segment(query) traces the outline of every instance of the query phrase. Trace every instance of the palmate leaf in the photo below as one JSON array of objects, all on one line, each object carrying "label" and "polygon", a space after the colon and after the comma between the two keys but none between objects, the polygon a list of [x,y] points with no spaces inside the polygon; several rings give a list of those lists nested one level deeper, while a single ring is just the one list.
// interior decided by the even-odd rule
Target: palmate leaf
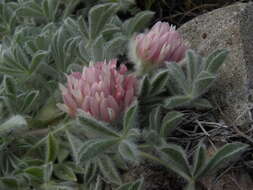
[{"label": "palmate leaf", "polygon": [[143,11],[137,14],[132,18],[128,20],[123,24],[123,28],[126,33],[126,34],[130,39],[132,36],[135,32],[139,32],[147,26],[147,25],[150,21],[154,15],[154,12],[148,11]]},{"label": "palmate leaf", "polygon": [[220,67],[224,62],[226,58],[227,57],[229,52],[228,51],[223,49],[224,50],[218,50],[214,51],[210,56],[209,55],[206,61],[206,63],[207,71],[211,73],[216,73]]},{"label": "palmate leaf", "polygon": [[173,144],[167,144],[165,147],[160,149],[160,151],[164,153],[166,156],[162,157],[164,158],[162,159],[168,163],[168,167],[178,174],[179,175],[184,178],[189,182],[192,177],[190,166],[188,162],[187,157],[185,152],[180,146]]},{"label": "palmate leaf", "polygon": [[6,74],[12,76],[20,76],[25,77],[23,76],[28,76],[29,70],[28,66],[30,62],[25,52],[21,48],[19,45],[16,45],[11,48],[5,49],[6,50],[2,51],[0,65],[0,71],[2,74]]},{"label": "palmate leaf", "polygon": [[187,59],[186,70],[187,80],[189,83],[189,85],[193,85],[192,84],[199,73],[200,72],[202,71],[202,65],[205,64],[201,62],[203,61],[201,56],[197,55],[194,51],[190,50],[188,50],[187,53]]},{"label": "palmate leaf", "polygon": [[56,13],[57,13],[60,2],[61,1],[53,0],[44,0],[40,3],[33,0],[29,0],[31,1],[26,1],[21,3],[21,7],[17,10],[17,15],[23,17],[28,17],[36,19],[40,19],[48,22],[55,21],[56,17]]},{"label": "palmate leaf", "polygon": [[65,18],[69,16],[70,16],[70,15],[76,8],[80,2],[80,0],[71,0],[69,1],[65,1],[65,5],[66,7],[63,14],[63,18]]},{"label": "palmate leaf", "polygon": [[4,37],[2,36],[7,36],[13,33],[18,22],[17,21],[16,12],[19,7],[19,4],[16,2],[9,2],[1,1],[0,6],[0,38]]},{"label": "palmate leaf", "polygon": [[48,55],[48,53],[49,52],[45,51],[39,50],[41,51],[38,51],[34,54],[32,59],[31,64],[29,67],[30,67],[30,73],[32,73],[36,71],[42,62],[43,58],[47,56],[45,55]]},{"label": "palmate leaf", "polygon": [[130,10],[135,8],[132,7],[136,5],[136,4],[135,0],[118,0],[119,3],[122,10],[127,10],[131,9]]},{"label": "palmate leaf", "polygon": [[203,143],[202,141],[201,141],[198,146],[196,151],[194,155],[194,160],[193,164],[192,175],[195,176],[199,170],[203,168],[206,163],[207,160],[206,159],[207,154],[206,149],[206,148]]},{"label": "palmate leaf", "polygon": [[24,99],[23,104],[21,108],[22,112],[25,113],[31,111],[31,109],[39,95],[39,91],[29,91],[31,92],[27,93]]},{"label": "palmate leaf", "polygon": [[212,104],[206,99],[202,98],[200,98],[196,100],[192,102],[191,101],[191,106],[197,109],[203,110],[207,110],[213,108]]},{"label": "palmate leaf", "polygon": [[167,70],[163,70],[161,71],[156,73],[155,76],[152,77],[151,82],[151,91],[150,89],[151,97],[153,94],[153,96],[158,94],[165,90],[166,84],[167,86],[168,78],[169,78]]},{"label": "palmate leaf", "polygon": [[178,95],[180,96],[173,96],[166,99],[165,100],[165,107],[169,109],[172,109],[185,106],[191,102],[192,101],[192,97],[191,96],[187,96],[181,95],[183,96]]},{"label": "palmate leaf", "polygon": [[203,71],[199,73],[194,81],[193,87],[192,89],[192,93],[194,97],[198,97],[206,92],[207,92],[207,91],[210,87],[215,79],[216,79],[216,75],[210,73],[205,71]]},{"label": "palmate leaf", "polygon": [[50,180],[52,176],[53,172],[53,164],[54,163],[50,162],[43,165],[43,181],[46,183],[48,183]]},{"label": "palmate leaf", "polygon": [[92,7],[90,11],[89,12],[88,18],[89,22],[89,37],[90,39],[94,39],[101,33],[104,28],[106,24],[112,17],[116,12],[118,8],[117,4],[115,3],[108,3],[100,5],[99,5]]},{"label": "palmate leaf", "polygon": [[138,105],[139,104],[135,103],[134,104],[130,106],[127,110],[124,115],[123,122],[123,129],[125,134],[129,133],[128,132],[131,128],[135,128],[137,124],[138,107]]},{"label": "palmate leaf", "polygon": [[146,75],[142,78],[141,82],[139,95],[140,97],[144,97],[148,95],[150,91],[151,87],[150,81],[147,75]]},{"label": "palmate leaf", "polygon": [[112,59],[119,55],[120,54],[121,54],[126,51],[124,51],[125,45],[127,42],[127,40],[122,36],[118,36],[120,37],[116,37],[111,40],[110,41],[106,43],[105,48],[105,59],[108,60]]},{"label": "palmate leaf", "polygon": [[44,172],[43,168],[38,166],[37,167],[31,166],[33,167],[29,167],[24,170],[24,172],[34,178],[36,178],[40,180],[43,180]]},{"label": "palmate leaf", "polygon": [[125,140],[124,140],[119,144],[119,147],[118,148],[119,152],[123,158],[127,161],[134,162],[132,163],[137,163],[139,160],[138,150],[137,146],[133,143],[129,141]]},{"label": "palmate leaf", "polygon": [[241,143],[231,143],[224,146],[219,150],[215,153],[215,155],[211,157],[211,158],[206,164],[206,165],[197,171],[194,173],[196,173],[195,178],[197,179],[201,177],[202,176],[204,176],[216,169],[219,165],[225,161],[230,159],[246,150],[246,149],[248,146],[248,145]]},{"label": "palmate leaf", "polygon": [[59,179],[69,181],[77,181],[76,175],[74,173],[72,169],[63,163],[61,164],[54,164],[54,173]]},{"label": "palmate leaf", "polygon": [[[126,46],[124,45],[126,44],[128,39],[124,36],[121,35],[121,31],[122,33],[120,26],[117,25],[117,23],[113,23],[115,19],[115,17],[112,18],[112,23],[107,24],[105,28],[102,32],[103,37],[107,40],[114,40],[112,39],[116,38],[118,43],[116,44],[118,44],[122,41],[124,40],[125,43],[122,48],[121,46],[120,49],[122,51],[124,51],[120,53],[126,52],[125,51],[124,47],[125,48]],[[117,17],[117,21],[121,22],[121,21],[117,16],[116,19]],[[122,23],[118,24],[121,25],[121,24]],[[115,41],[114,43],[116,43]],[[118,49],[117,51],[119,51]],[[108,52],[109,54],[109,51]]]},{"label": "palmate leaf", "polygon": [[110,183],[114,183],[115,184],[120,185],[122,184],[122,180],[118,170],[117,169],[112,159],[108,156],[103,156],[102,158],[98,159],[98,165],[100,170],[103,175]]},{"label": "palmate leaf", "polygon": [[34,1],[26,1],[28,2],[24,2],[21,7],[17,10],[17,15],[24,17],[33,17],[35,18],[42,17],[44,16],[42,7]]},{"label": "palmate leaf", "polygon": [[72,156],[76,164],[78,163],[78,153],[82,144],[82,141],[76,137],[71,134],[70,132],[66,130],[65,132],[70,145],[71,150],[72,152]]},{"label": "palmate leaf", "polygon": [[61,145],[59,148],[58,155],[57,154],[57,159],[58,163],[62,163],[67,160],[69,156],[71,151],[67,148],[65,146]]},{"label": "palmate leaf", "polygon": [[58,71],[66,72],[68,64],[70,64],[70,63],[71,57],[70,53],[69,51],[67,55],[66,52],[67,51],[63,48],[67,46],[67,40],[71,40],[70,37],[64,28],[65,27],[60,27],[55,33],[53,37],[50,49],[56,66],[57,71],[60,72]]},{"label": "palmate leaf", "polygon": [[91,159],[93,159],[99,155],[100,155],[109,150],[112,146],[117,145],[120,141],[120,139],[118,138],[105,138],[103,139],[94,139],[88,140],[84,143],[80,149],[79,153],[78,154],[78,163],[80,163],[80,161],[88,161]]},{"label": "palmate leaf", "polygon": [[19,4],[15,2],[13,2],[1,1],[0,6],[1,23],[2,22],[6,21],[4,22],[8,23],[9,20],[10,22],[10,20],[13,14],[14,16],[15,14],[15,12],[18,7],[19,9]]},{"label": "palmate leaf", "polygon": [[152,146],[157,146],[157,147],[161,146],[164,140],[162,138],[159,133],[159,131],[156,131],[152,129],[148,129],[150,130],[146,130],[144,133],[144,137],[143,137],[146,143]]},{"label": "palmate leaf", "polygon": [[91,60],[89,61],[95,61],[93,62],[100,61],[104,61],[105,55],[105,46],[104,48],[105,41],[102,35],[98,35],[100,36],[97,36],[97,39],[96,37],[91,45],[90,49],[91,51],[90,50]]},{"label": "palmate leaf", "polygon": [[78,36],[80,33],[80,28],[78,27],[81,27],[77,24],[80,24],[75,20],[71,18],[70,19],[69,17],[65,19],[64,22],[64,27],[68,32],[70,35],[74,37],[74,36]]},{"label": "palmate leaf", "polygon": [[78,54],[79,58],[84,64],[85,65],[89,65],[90,60],[92,60],[92,55],[91,55],[89,47],[87,47],[87,45],[84,41],[80,41],[80,43],[78,45]]},{"label": "palmate leaf", "polygon": [[79,31],[81,34],[83,38],[83,40],[84,38],[86,42],[89,38],[89,31],[88,26],[83,17],[79,17],[78,22],[79,26],[78,30],[79,28]]},{"label": "palmate leaf", "polygon": [[[168,71],[165,69],[161,70],[160,70],[156,73],[151,73],[151,75],[144,75],[141,80],[140,82],[139,93],[139,97],[138,99],[143,109],[141,110],[147,110],[147,111],[159,105],[164,104],[163,102],[165,98],[166,98],[164,93],[166,93],[168,84],[167,85],[168,79]],[[144,105],[145,107],[145,108],[143,107]]]},{"label": "palmate leaf", "polygon": [[26,76],[26,72],[18,70],[16,70],[12,68],[7,67],[2,65],[0,65],[0,73],[3,73],[1,74],[5,73],[5,74],[10,76],[21,77],[19,78]]},{"label": "palmate leaf", "polygon": [[218,50],[209,56],[205,59],[191,50],[187,50],[186,57],[182,65],[174,63],[167,63],[169,78],[167,86],[170,92],[174,96],[168,97],[165,101],[165,107],[169,109],[180,107],[195,107],[195,106],[204,108],[211,107],[209,103],[208,106],[203,106],[206,101],[202,99],[199,103],[199,106],[196,104],[203,94],[206,93],[213,84],[217,76],[218,68],[223,64],[228,53],[226,50]]},{"label": "palmate leaf", "polygon": [[[1,177],[0,180],[0,188],[2,188],[8,190],[13,190],[13,189],[15,190],[19,188],[18,180],[14,177]],[[2,186],[1,184],[2,182]]]},{"label": "palmate leaf", "polygon": [[29,69],[30,62],[29,57],[26,51],[23,49],[22,48],[21,44],[16,44],[16,46],[13,50],[12,49],[15,60],[16,61],[25,68],[26,71],[30,70]]},{"label": "palmate leaf", "polygon": [[82,112],[79,114],[78,121],[83,128],[89,133],[91,133],[96,136],[114,137],[120,137],[120,135],[112,129],[107,126],[106,123],[104,123],[95,119],[90,116],[89,116],[84,112]]},{"label": "palmate leaf", "polygon": [[3,82],[4,86],[4,90],[7,94],[11,94],[15,96],[16,96],[17,90],[17,82],[13,77],[9,77],[5,75],[4,78]]},{"label": "palmate leaf", "polygon": [[94,183],[86,184],[85,184],[82,186],[81,187],[85,190],[103,190],[104,182],[101,176],[99,175],[98,174],[97,178],[96,178]]},{"label": "palmate leaf", "polygon": [[162,125],[160,130],[160,134],[162,137],[166,137],[172,133],[182,120],[184,115],[183,113],[175,111],[170,111],[172,112],[168,112],[164,118],[162,122]]},{"label": "palmate leaf", "polygon": [[103,178],[99,175],[98,175],[96,179],[95,179],[93,183],[85,184],[80,185],[79,188],[86,190],[103,190],[104,186],[105,183]]},{"label": "palmate leaf", "polygon": [[[174,89],[172,90],[177,92],[179,91],[181,95],[186,95],[190,92],[189,90],[189,86],[187,82],[187,79],[183,70],[177,63],[172,62],[167,65],[168,67],[169,79],[170,83],[168,83],[168,87],[174,87],[174,86],[178,89],[174,90]],[[169,84],[172,83],[174,84]]]},{"label": "palmate leaf", "polygon": [[1,57],[2,55],[2,60],[3,60],[2,64],[7,67],[15,69],[19,69],[21,71],[25,71],[27,68],[22,64],[16,60],[16,56],[15,58],[13,51],[14,53],[15,46],[12,48],[5,49],[4,52],[3,50]]},{"label": "palmate leaf", "polygon": [[57,13],[60,2],[61,1],[55,0],[45,0],[42,2],[43,12],[46,17],[47,17],[48,21],[54,21],[56,18],[56,13]]},{"label": "palmate leaf", "polygon": [[85,161],[84,172],[84,179],[87,184],[91,183],[95,178],[96,180],[96,178],[98,174],[98,162],[97,164],[96,160],[91,160],[86,162]]},{"label": "palmate leaf", "polygon": [[159,131],[160,130],[161,120],[161,107],[159,106],[155,107],[157,108],[152,109],[151,113],[150,111],[149,120],[149,127],[150,131],[152,129],[156,131]]},{"label": "palmate leaf", "polygon": [[123,170],[127,170],[129,169],[128,164],[121,155],[122,154],[119,154],[118,152],[114,154],[112,158],[117,168]]},{"label": "palmate leaf", "polygon": [[40,166],[44,164],[44,160],[40,159],[33,159],[27,158],[29,159],[25,159],[23,160],[26,165],[29,166]]},{"label": "palmate leaf", "polygon": [[50,132],[47,138],[47,147],[46,151],[47,149],[46,154],[46,163],[53,162],[54,162],[57,157],[57,156],[59,149],[59,145],[57,140],[55,136],[51,133]]}]

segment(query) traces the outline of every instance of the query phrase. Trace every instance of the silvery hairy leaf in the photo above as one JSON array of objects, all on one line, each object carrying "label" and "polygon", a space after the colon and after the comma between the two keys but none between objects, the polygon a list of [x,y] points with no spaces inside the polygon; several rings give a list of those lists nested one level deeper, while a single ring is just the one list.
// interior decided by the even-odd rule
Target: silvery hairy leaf
[{"label": "silvery hairy leaf", "polygon": [[217,169],[218,166],[225,161],[227,161],[231,159],[237,155],[240,154],[245,151],[248,146],[247,144],[239,143],[235,142],[235,143],[226,144],[215,153],[206,163],[202,168],[198,170],[199,171],[195,174],[195,178],[199,178],[199,177],[207,175],[209,173],[213,172],[213,170]]}]

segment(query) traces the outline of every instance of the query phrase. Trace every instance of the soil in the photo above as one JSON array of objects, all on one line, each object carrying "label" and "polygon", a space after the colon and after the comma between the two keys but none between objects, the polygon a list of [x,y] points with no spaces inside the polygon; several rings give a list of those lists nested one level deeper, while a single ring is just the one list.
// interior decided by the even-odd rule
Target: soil
[{"label": "soil", "polygon": [[182,190],[185,184],[185,181],[184,181],[171,172],[165,169],[164,167],[150,164],[151,163],[146,163],[144,164],[136,167],[132,167],[124,176],[124,180],[127,181],[133,181],[141,177],[144,177],[144,185],[143,189],[148,190]]},{"label": "soil", "polygon": [[253,0],[152,0],[136,0],[137,5],[140,9],[144,10],[147,9],[147,2],[153,2],[152,7],[148,8],[156,13],[154,21],[161,20],[166,21],[178,27],[195,17],[205,13],[221,7],[227,6],[234,3],[239,2],[249,2]]}]

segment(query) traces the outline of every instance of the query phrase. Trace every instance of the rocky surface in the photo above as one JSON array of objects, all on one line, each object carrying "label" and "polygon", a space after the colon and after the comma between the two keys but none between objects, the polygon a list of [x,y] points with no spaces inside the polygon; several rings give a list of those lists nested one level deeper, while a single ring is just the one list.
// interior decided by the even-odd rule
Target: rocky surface
[{"label": "rocky surface", "polygon": [[246,121],[250,116],[249,111],[251,106],[250,101],[250,95],[253,88],[253,10],[253,3],[238,3],[227,7],[218,9],[206,14],[199,16],[180,27],[179,31],[183,36],[186,42],[190,44],[190,47],[196,50],[203,55],[207,55],[218,48],[227,48],[230,52],[229,56],[223,68],[221,69],[219,77],[210,93],[218,104],[222,113],[222,119],[229,124],[240,125]]}]

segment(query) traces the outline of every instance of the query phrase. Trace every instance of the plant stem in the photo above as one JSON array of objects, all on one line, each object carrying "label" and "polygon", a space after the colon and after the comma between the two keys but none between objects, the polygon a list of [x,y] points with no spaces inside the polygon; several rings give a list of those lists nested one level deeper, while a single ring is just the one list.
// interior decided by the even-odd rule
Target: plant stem
[{"label": "plant stem", "polygon": [[44,136],[48,134],[49,130],[48,128],[43,128],[45,129],[39,129],[30,131],[23,135],[26,136]]},{"label": "plant stem", "polygon": [[191,181],[193,182],[189,182],[188,180],[188,184],[185,189],[186,190],[196,190],[195,186],[195,182]]}]

